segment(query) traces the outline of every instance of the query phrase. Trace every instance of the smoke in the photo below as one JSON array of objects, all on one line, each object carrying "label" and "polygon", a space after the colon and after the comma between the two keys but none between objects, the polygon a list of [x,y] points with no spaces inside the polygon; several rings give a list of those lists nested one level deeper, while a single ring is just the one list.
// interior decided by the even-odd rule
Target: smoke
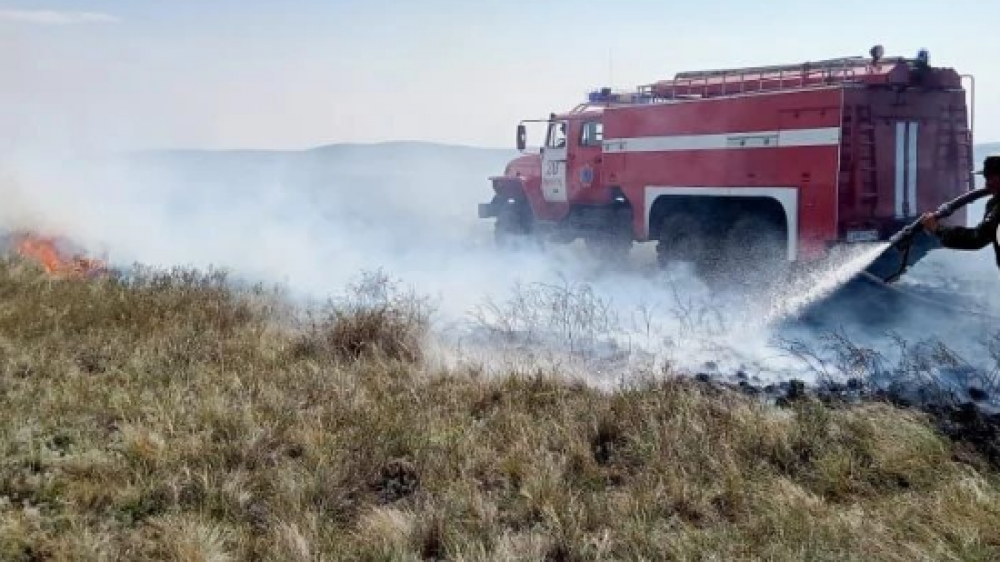
[{"label": "smoke", "polygon": [[[490,195],[486,175],[510,157],[507,152],[405,144],[369,147],[338,147],[311,153],[222,153],[211,155],[182,153],[79,159],[68,153],[19,154],[2,161],[0,225],[7,229],[31,229],[65,236],[123,267],[136,261],[155,266],[222,267],[248,279],[287,284],[294,294],[317,299],[338,291],[362,271],[381,268],[437,300],[445,315],[456,316],[471,308],[481,296],[508,286],[512,279],[539,280],[553,268],[546,257],[518,254],[504,257],[485,249],[491,241],[488,225],[475,219],[475,204]],[[459,168],[451,169],[436,152]]]},{"label": "smoke", "polygon": [[[721,374],[743,372],[761,382],[805,377],[800,360],[780,345],[792,339],[820,347],[823,334],[835,330],[890,355],[897,337],[941,340],[974,358],[981,340],[968,332],[976,319],[868,287],[853,287],[846,298],[839,289],[881,249],[860,246],[844,252],[823,269],[753,290],[706,285],[684,263],[661,270],[650,245],[635,248],[624,267],[610,267],[577,244],[534,251],[499,251],[492,242],[491,222],[476,219],[476,204],[492,197],[486,177],[501,170],[511,152],[411,143],[333,146],[306,152],[172,152],[108,155],[55,150],[7,152],[0,161],[0,230],[28,229],[66,237],[122,268],[135,262],[162,267],[226,268],[242,279],[284,285],[294,297],[310,303],[338,295],[364,271],[381,270],[435,304],[434,342],[443,362],[483,362],[498,370],[549,365],[604,385],[626,376],[670,369]],[[958,301],[954,292],[928,289],[961,280],[979,256],[940,255],[914,269],[900,287],[930,300]],[[996,305],[973,300],[981,313]]]},{"label": "smoke", "polygon": [[[476,205],[492,197],[487,176],[502,169],[511,152],[405,143],[368,146],[338,146],[298,153],[242,152],[216,153],[180,152],[82,158],[69,152],[20,153],[9,155],[0,163],[0,195],[6,203],[0,211],[0,228],[33,230],[66,237],[120,268],[136,262],[156,266],[218,267],[231,270],[242,279],[283,284],[297,297],[309,302],[338,294],[363,271],[379,269],[432,300],[438,310],[436,327],[443,340],[460,343],[465,351],[482,357],[495,342],[481,339],[481,322],[474,317],[487,301],[509,299],[518,287],[567,284],[586,286],[607,303],[614,327],[597,339],[614,346],[680,355],[680,359],[717,359],[719,349],[730,347],[747,356],[763,342],[737,336],[738,326],[698,309],[721,306],[706,287],[684,268],[661,272],[650,269],[650,248],[638,249],[626,271],[611,270],[579,246],[547,248],[543,251],[499,251],[493,244],[491,222],[476,219]],[[562,356],[559,341],[550,340],[553,356]],[[715,351],[694,352],[695,345]],[[642,330],[636,316],[645,313]]]},{"label": "smoke", "polygon": [[[476,219],[476,205],[491,197],[487,176],[501,172],[512,152],[409,143],[367,146],[345,145],[300,152],[174,152],[109,154],[102,149],[180,138],[214,142],[213,129],[225,129],[232,140],[240,122],[266,123],[261,107],[295,107],[283,91],[335,91],[344,96],[339,69],[336,89],[313,88],[319,82],[260,81],[264,52],[233,44],[232,59],[215,59],[206,45],[169,42],[163,52],[145,42],[123,49],[101,39],[114,25],[58,26],[39,31],[38,26],[7,26],[0,39],[0,197],[0,230],[29,230],[63,236],[121,268],[137,262],[154,266],[222,267],[247,280],[282,284],[305,303],[338,294],[363,271],[380,269],[436,303],[435,331],[443,352],[452,360],[485,359],[503,366],[524,356],[530,365],[540,357],[560,366],[571,360],[585,377],[670,366],[689,371],[748,372],[764,379],[802,376],[801,366],[774,341],[791,338],[816,343],[823,331],[841,330],[879,349],[892,349],[892,332],[916,339],[939,338],[975,356],[975,317],[862,290],[861,298],[843,299],[839,287],[867,256],[849,252],[829,269],[752,293],[709,286],[684,265],[659,271],[649,245],[636,249],[625,268],[609,268],[578,245],[504,253],[493,247],[490,222]],[[941,254],[914,268],[900,284],[904,289],[961,304],[968,310],[998,311],[995,269],[986,256]],[[349,135],[354,109],[323,115],[315,103],[305,104],[310,122],[334,123],[336,132]],[[361,95],[336,100],[338,107],[379,106]],[[603,315],[573,314],[573,303],[598,304]],[[521,316],[515,333],[496,335],[512,314]],[[29,17],[52,22],[65,17],[35,13]],[[372,91],[400,93],[384,84],[371,84]],[[249,60],[256,61],[245,74],[232,69]],[[274,56],[275,68],[287,69],[286,57]],[[273,140],[288,125],[258,136]],[[797,318],[805,308],[817,313],[804,322]],[[77,22],[110,19],[77,14]],[[536,305],[532,311],[509,304],[523,301]],[[68,27],[81,35],[67,40]]]}]

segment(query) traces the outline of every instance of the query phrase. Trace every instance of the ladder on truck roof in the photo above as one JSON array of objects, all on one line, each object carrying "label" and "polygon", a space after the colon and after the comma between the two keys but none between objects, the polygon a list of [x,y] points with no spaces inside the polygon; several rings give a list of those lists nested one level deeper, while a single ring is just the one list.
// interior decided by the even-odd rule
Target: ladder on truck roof
[{"label": "ladder on truck roof", "polygon": [[756,75],[809,70],[841,70],[847,68],[867,67],[872,60],[864,57],[842,57],[818,61],[781,65],[758,66],[728,69],[682,72],[676,74],[674,79],[693,79],[723,76],[738,74]]},{"label": "ladder on truck roof", "polygon": [[666,100],[695,99],[752,93],[773,92],[848,83],[860,83],[860,77],[874,73],[881,73],[899,64],[911,62],[903,58],[885,58],[880,60],[877,66],[872,65],[872,59],[863,57],[845,57],[811,62],[785,65],[763,66],[677,73],[673,80],[666,80],[638,87],[640,95]]}]

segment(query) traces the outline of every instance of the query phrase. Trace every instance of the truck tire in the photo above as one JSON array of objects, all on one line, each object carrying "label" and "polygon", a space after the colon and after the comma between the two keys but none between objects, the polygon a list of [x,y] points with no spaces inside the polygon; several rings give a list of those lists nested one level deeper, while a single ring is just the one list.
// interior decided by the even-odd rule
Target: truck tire
[{"label": "truck tire", "polygon": [[765,287],[772,283],[782,281],[790,269],[787,259],[787,241],[784,229],[772,221],[762,217],[751,216],[738,219],[726,234],[724,257],[726,276],[735,283],[753,289]]},{"label": "truck tire", "polygon": [[532,226],[533,220],[530,208],[525,201],[515,204],[502,206],[497,216],[494,226],[494,240],[497,247],[508,249],[516,249],[533,246]]},{"label": "truck tire", "polygon": [[617,264],[623,263],[627,260],[632,247],[631,232],[611,232],[609,233],[596,233],[590,234],[584,238],[584,242],[587,249],[593,257],[603,262]]},{"label": "truck tire", "polygon": [[661,222],[656,250],[658,262],[662,267],[672,263],[683,262],[692,263],[700,276],[712,277],[718,266],[718,236],[703,225],[695,215],[680,213],[670,215]]}]

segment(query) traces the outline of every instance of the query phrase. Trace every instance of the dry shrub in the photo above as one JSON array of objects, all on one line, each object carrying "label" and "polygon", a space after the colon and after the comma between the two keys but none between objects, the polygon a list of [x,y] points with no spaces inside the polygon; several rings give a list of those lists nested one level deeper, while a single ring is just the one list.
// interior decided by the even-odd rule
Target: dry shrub
[{"label": "dry shrub", "polygon": [[616,348],[616,338],[622,334],[620,322],[610,300],[601,297],[587,283],[572,283],[564,278],[560,284],[534,283],[527,285],[516,284],[506,301],[499,302],[488,296],[473,314],[473,318],[486,333],[496,336],[507,342],[525,345],[537,345],[542,344],[580,356],[592,357],[599,352]]},{"label": "dry shrub", "polygon": [[422,346],[429,320],[429,307],[426,301],[412,292],[402,291],[398,283],[379,271],[364,273],[359,281],[351,285],[346,298],[330,303],[323,312],[311,314],[308,325],[296,348],[299,355],[328,354],[340,361],[353,362],[377,357],[409,363],[418,363],[423,359]]}]

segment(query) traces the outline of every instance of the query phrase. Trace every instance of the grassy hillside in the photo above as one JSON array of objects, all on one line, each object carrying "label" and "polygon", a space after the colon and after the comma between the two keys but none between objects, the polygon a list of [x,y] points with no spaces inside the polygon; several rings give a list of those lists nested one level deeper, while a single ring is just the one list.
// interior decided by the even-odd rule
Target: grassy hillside
[{"label": "grassy hillside", "polygon": [[980,144],[975,147],[975,158],[978,164],[981,164],[982,160],[988,155],[995,154],[1000,154],[1000,143],[990,143],[988,144]]},{"label": "grassy hillside", "polygon": [[[338,144],[302,151],[177,151],[144,153],[129,159],[128,185],[143,186],[159,204],[138,207],[137,213],[157,216],[170,211],[170,220],[187,224],[196,216],[235,217],[234,208],[260,215],[271,230],[293,231],[310,219],[326,238],[343,239],[343,234],[330,234],[342,228],[350,229],[352,239],[358,231],[370,234],[351,243],[364,244],[366,240],[390,238],[392,243],[401,247],[440,246],[440,238],[466,240],[473,229],[483,233],[486,224],[478,218],[477,204],[489,201],[494,194],[488,176],[502,173],[507,162],[517,155],[517,151],[409,142],[364,145]],[[149,199],[136,196],[142,203]]]},{"label": "grassy hillside", "polygon": [[3,262],[0,273],[0,560],[634,560],[638,559],[801,560],[997,560],[1000,556],[1000,474],[983,459],[939,435],[921,414],[880,404],[832,408],[807,398],[780,409],[715,387],[674,379],[644,382],[612,393],[597,392],[549,373],[512,373],[506,378],[486,379],[473,368],[444,373],[421,362],[422,304],[372,276],[334,309],[304,319],[267,291],[230,292],[223,277],[184,272],[139,274],[127,280],[54,281],[19,263]]},{"label": "grassy hillside", "polygon": [[494,149],[420,142],[389,142],[373,144],[335,144],[302,151],[235,150],[231,151],[182,150],[149,152],[134,155],[133,162],[155,170],[166,170],[180,179],[218,188],[236,186],[245,189],[246,184],[255,185],[268,182],[283,182],[300,190],[321,189],[329,192],[349,194],[360,189],[370,189],[369,183],[355,184],[345,180],[381,183],[391,181],[399,192],[425,185],[430,181],[456,182],[474,179],[475,183],[467,184],[463,190],[489,190],[486,176],[501,173],[506,162],[519,154],[514,150]]}]

